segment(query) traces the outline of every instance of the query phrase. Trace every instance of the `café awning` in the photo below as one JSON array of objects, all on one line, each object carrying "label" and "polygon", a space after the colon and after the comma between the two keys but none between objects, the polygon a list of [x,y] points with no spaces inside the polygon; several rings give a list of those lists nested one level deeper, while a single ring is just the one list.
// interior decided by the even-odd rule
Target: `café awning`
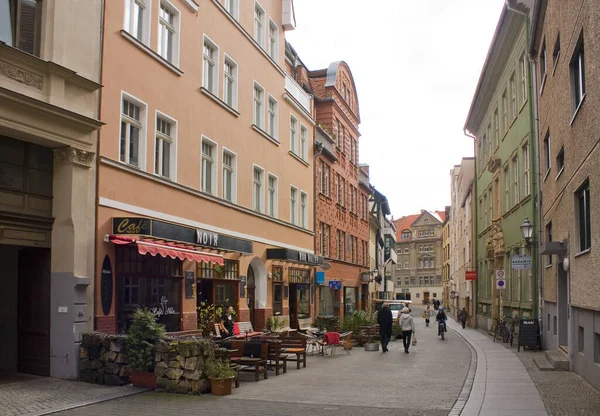
[{"label": "caf\u00e9 awning", "polygon": [[139,253],[143,255],[149,254],[153,256],[159,255],[164,258],[169,257],[173,259],[196,261],[197,262],[215,263],[220,265],[224,265],[224,260],[221,255],[206,253],[196,250],[195,247],[178,243],[161,241],[159,242],[151,240],[119,235],[108,235],[106,241],[114,244],[123,245],[136,245]]}]

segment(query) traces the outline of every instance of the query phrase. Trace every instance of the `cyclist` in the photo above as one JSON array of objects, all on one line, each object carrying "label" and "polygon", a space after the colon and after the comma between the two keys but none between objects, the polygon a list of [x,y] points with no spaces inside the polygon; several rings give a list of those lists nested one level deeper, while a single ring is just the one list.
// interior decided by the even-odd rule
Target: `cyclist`
[{"label": "cyclist", "polygon": [[444,310],[444,308],[440,307],[436,317],[436,321],[438,322],[438,336],[441,335],[442,327],[443,325],[443,331],[447,333],[446,322],[448,318]]}]

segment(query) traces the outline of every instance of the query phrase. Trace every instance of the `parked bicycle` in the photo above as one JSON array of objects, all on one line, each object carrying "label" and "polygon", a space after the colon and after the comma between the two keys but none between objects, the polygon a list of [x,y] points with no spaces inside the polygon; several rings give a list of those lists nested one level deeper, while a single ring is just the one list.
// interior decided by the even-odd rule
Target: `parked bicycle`
[{"label": "parked bicycle", "polygon": [[[494,343],[498,339],[502,339],[502,342],[506,343],[509,342],[511,347],[513,346],[515,331],[515,319],[507,316],[505,316],[499,319],[493,318],[498,321],[498,323],[494,331]],[[507,320],[510,320],[510,326],[509,328]]]}]

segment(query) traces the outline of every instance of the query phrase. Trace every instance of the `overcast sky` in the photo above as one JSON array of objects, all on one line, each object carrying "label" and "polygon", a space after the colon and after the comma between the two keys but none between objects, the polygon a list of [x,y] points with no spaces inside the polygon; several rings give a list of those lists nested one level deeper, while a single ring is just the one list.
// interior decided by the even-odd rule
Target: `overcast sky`
[{"label": "overcast sky", "polygon": [[505,0],[382,0],[370,2],[365,0],[294,0],[297,28],[285,35],[310,70],[325,68],[332,62],[339,60],[347,62],[353,74],[358,93],[361,121],[360,162],[370,164],[371,183],[388,198],[394,218],[426,210],[443,210],[450,202],[450,169],[465,156],[473,156],[473,141],[463,135],[463,127],[487,51]]}]

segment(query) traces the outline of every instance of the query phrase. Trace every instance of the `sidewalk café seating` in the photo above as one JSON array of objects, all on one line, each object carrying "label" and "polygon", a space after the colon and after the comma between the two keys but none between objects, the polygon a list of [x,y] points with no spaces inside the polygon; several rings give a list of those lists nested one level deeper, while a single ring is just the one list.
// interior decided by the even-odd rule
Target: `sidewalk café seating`
[{"label": "sidewalk caf\u00e9 seating", "polygon": [[315,353],[319,354],[319,339],[316,335],[311,333],[308,330],[306,334],[302,333],[297,333],[301,336],[306,338],[307,346],[307,353],[311,355],[314,355]]},{"label": "sidewalk caf\u00e9 seating", "polygon": [[280,338],[282,342],[281,346],[283,350],[282,351],[283,353],[288,354],[287,360],[297,362],[297,369],[300,369],[300,364],[302,363],[304,369],[306,366],[306,360],[307,354],[306,350],[307,346],[307,338],[299,334],[295,333],[294,335],[290,334],[286,337]]},{"label": "sidewalk caf\u00e9 seating", "polygon": [[351,355],[349,350],[351,350],[353,345],[352,340],[352,331],[350,331],[340,334],[340,343],[339,345],[346,351],[347,355]]},{"label": "sidewalk caf\u00e9 seating", "polygon": [[239,371],[247,371],[255,373],[255,381],[259,381],[259,375],[262,368],[264,379],[268,379],[268,361],[269,347],[267,343],[231,339],[229,343],[231,347],[231,361],[240,366]]},{"label": "sidewalk caf\u00e9 seating", "polygon": [[328,332],[323,335],[322,339],[317,342],[321,347],[321,349],[324,355],[327,356],[327,349],[331,350],[330,351],[330,356],[334,356],[336,351],[337,346],[340,344],[340,336],[339,332]]},{"label": "sidewalk caf\u00e9 seating", "polygon": [[276,375],[279,375],[280,368],[282,369],[284,374],[287,372],[287,355],[281,352],[281,341],[279,338],[272,336],[258,336],[251,339],[253,341],[264,342],[268,344],[268,356],[269,364],[275,367],[275,371]]}]

